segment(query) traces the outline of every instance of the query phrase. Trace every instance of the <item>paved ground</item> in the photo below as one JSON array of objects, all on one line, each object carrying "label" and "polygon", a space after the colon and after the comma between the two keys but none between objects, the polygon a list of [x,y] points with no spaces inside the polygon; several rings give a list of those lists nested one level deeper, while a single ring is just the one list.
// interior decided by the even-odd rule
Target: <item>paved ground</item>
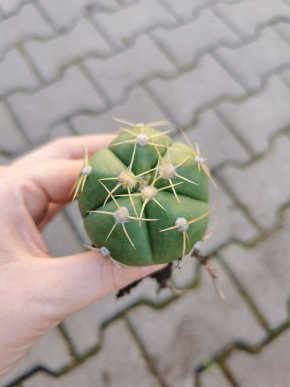
[{"label": "paved ground", "polygon": [[[189,386],[216,387],[289,387],[290,361],[290,324],[287,304],[290,291],[290,182],[290,0],[0,0],[0,160],[6,164],[17,155],[52,138],[74,134],[103,132],[116,130],[117,126],[110,117],[117,116],[137,122],[164,119],[170,120],[175,128],[182,126],[193,141],[197,141],[206,152],[219,189],[212,191],[212,202],[217,209],[212,223],[217,225],[212,236],[203,247],[204,252],[213,254],[212,263],[223,278],[221,285],[227,299],[222,303],[214,293],[207,273],[194,262],[189,262],[182,271],[175,272],[175,283],[183,292],[176,296],[167,290],[157,297],[154,283],[149,279],[129,297],[118,301],[110,297],[71,317],[40,341],[22,363],[0,381],[0,386],[45,387],[85,386],[112,387],[185,387]],[[80,251],[85,238],[77,209],[72,204],[46,231],[46,238],[53,253],[59,255]]]}]

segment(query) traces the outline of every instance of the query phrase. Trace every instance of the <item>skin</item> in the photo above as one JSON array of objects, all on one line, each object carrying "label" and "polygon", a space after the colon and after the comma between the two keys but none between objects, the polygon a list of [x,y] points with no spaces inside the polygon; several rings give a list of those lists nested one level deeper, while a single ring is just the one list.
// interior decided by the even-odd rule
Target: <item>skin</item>
[{"label": "skin", "polygon": [[0,374],[5,373],[18,362],[39,338],[71,314],[110,294],[132,282],[162,268],[163,264],[146,267],[120,267],[97,252],[90,251],[56,259],[51,256],[41,233],[46,224],[69,202],[70,193],[83,164],[84,148],[87,147],[90,154],[108,145],[115,136],[102,135],[59,139],[20,158],[10,165],[0,167],[0,200],[1,206],[0,229],[0,309],[1,313],[0,324]]}]

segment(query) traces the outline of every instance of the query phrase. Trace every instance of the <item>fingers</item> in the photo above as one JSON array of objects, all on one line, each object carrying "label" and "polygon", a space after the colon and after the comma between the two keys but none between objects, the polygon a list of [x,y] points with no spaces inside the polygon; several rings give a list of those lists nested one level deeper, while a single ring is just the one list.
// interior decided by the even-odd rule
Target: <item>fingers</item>
[{"label": "fingers", "polygon": [[160,270],[165,265],[157,265],[145,267],[123,267],[119,266],[107,257],[104,257],[97,252],[91,251],[92,252],[83,253],[72,256],[42,261],[46,266],[43,281],[46,287],[46,292],[50,292],[52,297],[52,301],[60,310],[64,317],[87,306],[92,303],[120,289],[136,280],[148,275],[155,271]]},{"label": "fingers", "polygon": [[61,138],[51,142],[39,148],[16,160],[12,165],[24,165],[35,164],[43,161],[57,159],[80,159],[84,158],[85,150],[86,148],[88,150],[88,154],[94,153],[96,151],[105,147],[115,138],[115,134],[104,134],[102,135],[98,135],[78,136]]}]

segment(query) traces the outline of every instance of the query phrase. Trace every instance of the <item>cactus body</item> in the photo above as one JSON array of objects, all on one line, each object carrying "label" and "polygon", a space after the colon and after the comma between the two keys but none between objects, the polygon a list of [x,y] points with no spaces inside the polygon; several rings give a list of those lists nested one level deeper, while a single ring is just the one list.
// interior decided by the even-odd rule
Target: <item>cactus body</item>
[{"label": "cactus body", "polygon": [[122,131],[116,139],[105,149],[98,151],[88,159],[88,165],[83,168],[83,175],[86,179],[78,193],[79,208],[84,219],[85,228],[90,239],[97,248],[105,248],[115,260],[127,265],[142,266],[169,262],[181,258],[190,251],[195,243],[202,239],[207,227],[209,210],[208,203],[208,183],[209,175],[202,168],[196,151],[183,143],[175,142],[168,136],[152,127],[145,125],[136,125]]}]

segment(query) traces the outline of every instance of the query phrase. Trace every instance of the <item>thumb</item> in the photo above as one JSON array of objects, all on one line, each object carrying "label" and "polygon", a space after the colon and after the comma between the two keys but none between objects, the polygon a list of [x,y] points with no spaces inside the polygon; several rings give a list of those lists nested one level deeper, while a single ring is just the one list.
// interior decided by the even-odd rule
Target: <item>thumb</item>
[{"label": "thumb", "polygon": [[49,293],[54,304],[64,316],[68,315],[79,310],[100,299],[137,280],[163,268],[166,265],[157,265],[142,267],[123,267],[117,264],[108,258],[95,251],[91,251],[71,256],[59,258],[53,258],[42,261],[46,265],[45,272],[45,280],[46,294]]}]

